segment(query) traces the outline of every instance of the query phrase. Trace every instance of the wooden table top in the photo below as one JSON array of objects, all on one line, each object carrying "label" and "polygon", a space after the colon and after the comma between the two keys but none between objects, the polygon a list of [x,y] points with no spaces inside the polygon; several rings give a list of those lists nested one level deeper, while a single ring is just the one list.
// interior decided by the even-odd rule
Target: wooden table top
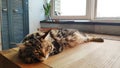
[{"label": "wooden table top", "polygon": [[[20,61],[17,57],[18,48],[14,48],[9,50],[3,51],[0,53],[8,59],[22,68],[120,68],[120,41],[109,40],[105,40],[105,42],[103,43],[92,42],[81,44],[80,46],[76,46],[76,47],[65,50],[61,53],[50,57],[45,61],[41,63],[31,64],[25,64],[21,62]],[[2,65],[0,62],[0,66]],[[6,64],[7,66],[9,65],[7,64]],[[1,62],[1,58],[0,60]],[[0,68],[2,68],[1,66]]]},{"label": "wooden table top", "polygon": [[0,68],[9,68],[7,67],[14,68],[51,68],[51,67],[43,63],[38,63],[30,64],[26,64],[22,62],[18,59],[18,52],[19,48],[13,48],[8,50],[2,51],[0,53],[1,53],[0,56],[0,60],[1,60],[0,64]]}]

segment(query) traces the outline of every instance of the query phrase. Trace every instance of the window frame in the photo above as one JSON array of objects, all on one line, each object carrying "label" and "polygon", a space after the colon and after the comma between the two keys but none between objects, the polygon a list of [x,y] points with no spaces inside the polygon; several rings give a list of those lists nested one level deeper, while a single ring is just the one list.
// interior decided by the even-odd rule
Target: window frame
[{"label": "window frame", "polygon": [[86,7],[86,16],[57,16],[54,14],[54,10],[55,6],[54,8],[55,2],[54,4],[55,0],[52,0],[51,3],[52,7],[51,8],[51,15],[52,19],[67,20],[90,20],[91,18],[91,9],[89,9],[91,5],[90,1],[91,2],[90,0],[85,0],[87,1],[86,4],[87,2]]},{"label": "window frame", "polygon": [[120,23],[120,17],[113,17],[115,18],[111,17],[97,17],[97,0],[87,0],[86,4],[87,2],[86,7],[86,16],[58,16],[54,15],[54,7],[53,7],[55,3],[53,2],[56,0],[51,0],[51,6],[52,4],[51,11],[51,17],[52,19],[65,20],[88,20],[92,22],[107,22],[112,23],[110,22],[115,23],[113,22],[118,23]]},{"label": "window frame", "polygon": [[94,8],[93,12],[94,10],[94,15],[93,19],[90,20],[93,22],[102,22],[115,23],[113,22],[117,23],[120,23],[120,17],[97,17],[97,1],[99,0],[94,0]]}]

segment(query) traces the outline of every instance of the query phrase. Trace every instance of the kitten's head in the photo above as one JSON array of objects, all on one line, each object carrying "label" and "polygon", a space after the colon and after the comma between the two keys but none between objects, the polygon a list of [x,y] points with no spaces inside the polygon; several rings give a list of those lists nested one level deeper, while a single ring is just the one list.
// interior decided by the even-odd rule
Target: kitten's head
[{"label": "kitten's head", "polygon": [[44,61],[45,60],[49,57],[50,53],[52,53],[52,52],[54,48],[53,44],[50,42],[46,40],[42,39],[41,38],[41,43],[37,43],[36,41],[36,44],[32,44],[30,41],[26,41],[25,43],[20,45],[19,56],[25,63],[32,63],[40,61]]},{"label": "kitten's head", "polygon": [[52,54],[54,47],[54,46],[50,41],[42,39],[41,42],[41,47],[40,52],[41,50],[41,54],[40,57],[41,55],[41,60],[47,59],[49,56],[51,52]]}]

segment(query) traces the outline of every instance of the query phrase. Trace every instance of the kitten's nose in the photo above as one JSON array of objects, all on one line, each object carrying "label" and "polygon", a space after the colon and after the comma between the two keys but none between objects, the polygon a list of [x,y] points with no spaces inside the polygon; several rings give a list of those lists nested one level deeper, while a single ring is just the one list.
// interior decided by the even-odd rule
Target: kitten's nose
[{"label": "kitten's nose", "polygon": [[43,54],[42,57],[45,57],[43,58],[47,59],[49,55],[47,55]]},{"label": "kitten's nose", "polygon": [[43,54],[40,55],[45,58],[47,57]]}]

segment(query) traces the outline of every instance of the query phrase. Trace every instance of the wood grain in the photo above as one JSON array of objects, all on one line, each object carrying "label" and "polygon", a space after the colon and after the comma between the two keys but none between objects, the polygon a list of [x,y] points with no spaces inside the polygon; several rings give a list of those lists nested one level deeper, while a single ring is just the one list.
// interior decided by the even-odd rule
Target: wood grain
[{"label": "wood grain", "polygon": [[[4,57],[10,60],[10,61],[19,66],[22,68],[51,68],[51,67],[43,63],[40,63],[28,64],[23,63],[18,57],[18,52],[19,48],[14,48],[12,49],[11,49],[0,52],[3,56],[6,56]],[[4,67],[7,68],[9,67]],[[1,63],[0,65],[1,67]],[[7,63],[6,65],[8,65]],[[4,64],[4,66],[5,66],[5,65]]]},{"label": "wood grain", "polygon": [[25,64],[20,61],[17,57],[18,48],[14,48],[6,51],[2,51],[1,54],[2,54],[7,58],[13,62],[18,65],[22,68],[120,68],[120,41],[109,40],[105,40],[105,42],[103,43],[91,42],[82,44],[73,48],[70,48],[65,50],[61,53],[50,57],[45,61],[41,63],[31,64]]},{"label": "wood grain", "polygon": [[44,62],[46,64],[54,68],[120,68],[120,41],[105,40],[105,42],[103,43],[96,43],[94,42],[86,43],[71,49],[69,49],[65,51],[60,54],[50,57],[49,59]]}]

